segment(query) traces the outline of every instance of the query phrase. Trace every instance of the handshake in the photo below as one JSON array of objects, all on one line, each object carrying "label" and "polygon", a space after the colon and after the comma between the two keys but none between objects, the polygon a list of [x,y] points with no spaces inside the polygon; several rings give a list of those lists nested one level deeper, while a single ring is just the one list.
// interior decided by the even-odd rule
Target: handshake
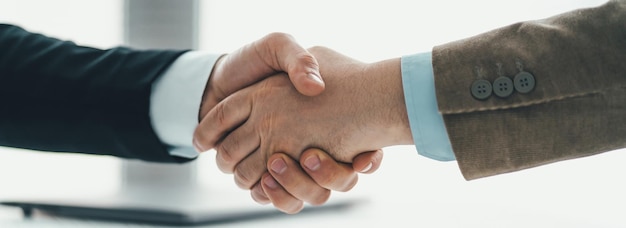
[{"label": "handshake", "polygon": [[241,188],[250,190],[253,200],[263,204],[271,203],[284,213],[296,213],[302,210],[304,202],[319,206],[327,201],[331,191],[348,191],[357,183],[358,173],[372,173],[379,167],[383,154],[381,148],[388,146],[413,144],[403,94],[400,58],[367,64],[355,60],[324,47],[302,48],[289,34],[273,33],[222,57],[216,62],[205,89],[199,115],[199,124],[194,133],[193,146],[201,153],[215,148],[217,164],[221,171],[234,174],[236,184]]},{"label": "handshake", "polygon": [[201,121],[194,133],[194,144],[199,151],[216,149],[218,166],[223,172],[234,173],[236,184],[245,189],[250,189],[255,200],[262,203],[272,203],[285,213],[297,213],[305,202],[315,205],[325,203],[331,190],[348,191],[355,184],[358,172],[374,172],[380,164],[383,155],[379,148],[395,145],[414,145],[421,155],[441,161],[456,161],[464,177],[468,180],[517,171],[559,161],[588,156],[626,147],[626,111],[625,40],[626,1],[614,0],[598,7],[575,10],[545,19],[518,23],[465,39],[436,46],[429,52],[371,63],[360,62],[323,47],[303,49],[288,35],[272,34],[225,57],[218,61],[210,78],[200,113]]}]

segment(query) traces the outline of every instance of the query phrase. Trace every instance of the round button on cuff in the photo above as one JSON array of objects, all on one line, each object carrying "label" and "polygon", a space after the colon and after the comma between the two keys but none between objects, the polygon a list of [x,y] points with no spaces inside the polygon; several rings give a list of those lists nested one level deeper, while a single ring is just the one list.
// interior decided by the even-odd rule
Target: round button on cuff
[{"label": "round button on cuff", "polygon": [[486,80],[482,79],[480,79],[473,82],[471,88],[471,93],[473,97],[479,100],[483,100],[487,98],[491,95],[492,91],[492,86],[490,82]]},{"label": "round button on cuff", "polygon": [[497,96],[503,98],[507,97],[511,95],[514,89],[513,86],[513,82],[509,77],[501,76],[496,79],[493,84],[493,93]]},{"label": "round button on cuff", "polygon": [[532,91],[534,89],[535,85],[535,79],[533,75],[527,72],[520,72],[515,76],[514,81],[514,86],[516,90],[520,93],[528,93]]}]

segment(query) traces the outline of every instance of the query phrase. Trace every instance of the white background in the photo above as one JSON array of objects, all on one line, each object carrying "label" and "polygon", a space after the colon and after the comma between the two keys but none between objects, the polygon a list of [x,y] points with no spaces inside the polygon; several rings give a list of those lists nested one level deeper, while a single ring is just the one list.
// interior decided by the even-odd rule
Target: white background
[{"label": "white background", "polygon": [[[349,193],[335,193],[331,200],[351,196],[363,196],[369,202],[343,214],[332,214],[259,221],[260,224],[277,226],[370,225],[409,224],[405,226],[442,227],[626,227],[626,203],[624,178],[626,155],[622,150],[468,182],[464,180],[454,162],[441,163],[418,156],[413,146],[387,148],[382,166],[377,173],[360,177],[360,183]],[[400,1],[396,0],[374,1],[290,1],[286,0],[256,1],[233,0],[213,1],[202,1],[200,49],[221,53],[229,52],[270,32],[285,32],[293,35],[305,46],[324,45],[366,62],[376,61],[429,50],[432,46],[473,35],[522,20],[537,19],[584,6],[595,6],[605,2],[597,0],[509,1],[481,0]],[[119,160],[109,157],[44,153],[0,148],[0,198],[57,195],[97,195],[117,190],[119,186]],[[0,22],[18,24],[28,29],[64,39],[70,39],[82,44],[105,48],[121,44],[122,4],[121,0],[56,0],[0,0]],[[248,194],[235,186],[231,176],[219,172],[215,167],[212,154],[203,154],[200,159],[201,165],[199,177],[202,183],[217,192],[225,191],[247,200]],[[0,226],[36,226],[42,224],[21,222],[13,210],[1,209],[0,214]],[[260,225],[256,223],[232,224],[237,227]]]}]

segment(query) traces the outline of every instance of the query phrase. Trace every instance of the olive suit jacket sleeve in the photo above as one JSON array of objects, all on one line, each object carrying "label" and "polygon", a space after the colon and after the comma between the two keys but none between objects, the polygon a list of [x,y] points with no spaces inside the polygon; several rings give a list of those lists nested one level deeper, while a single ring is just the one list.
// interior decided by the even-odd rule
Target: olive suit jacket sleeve
[{"label": "olive suit jacket sleeve", "polygon": [[137,50],[121,47],[104,50],[80,46],[68,41],[63,41],[28,32],[16,26],[0,24],[0,146],[59,152],[74,152],[105,155],[159,162],[183,162],[188,160],[169,155],[166,146],[162,144],[152,129],[149,114],[150,97],[152,82],[185,50]]},{"label": "olive suit jacket sleeve", "polygon": [[[433,47],[433,64],[437,101],[459,166],[466,179],[473,179],[515,171],[554,162],[597,154],[626,147],[626,0],[608,2],[598,7],[582,9],[540,20],[518,23],[459,41]],[[524,81],[515,81],[515,75],[526,71],[534,76],[534,88],[530,91],[517,87]],[[492,88],[482,87],[484,95],[492,94],[479,100],[472,93],[472,85],[481,78],[491,83]],[[511,79],[510,83],[493,83],[501,76]],[[511,94],[507,96],[506,89],[511,89]]]}]

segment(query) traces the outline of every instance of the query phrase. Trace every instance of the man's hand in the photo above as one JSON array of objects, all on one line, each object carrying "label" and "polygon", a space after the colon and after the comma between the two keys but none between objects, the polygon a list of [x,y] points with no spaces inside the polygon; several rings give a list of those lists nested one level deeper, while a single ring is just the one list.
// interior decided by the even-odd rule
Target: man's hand
[{"label": "man's hand", "polygon": [[216,63],[207,84],[199,115],[200,119],[214,106],[229,95],[252,84],[278,72],[286,72],[289,76],[293,84],[302,95],[313,96],[320,94],[324,89],[324,83],[320,75],[317,61],[309,52],[298,44],[292,36],[282,33],[272,33],[229,54],[222,56]]},{"label": "man's hand", "polygon": [[[280,33],[273,33],[245,46],[230,54],[223,56],[215,65],[206,87],[199,116],[201,119],[216,104],[231,94],[277,72],[287,72],[293,84],[301,94],[309,96],[317,95],[324,90],[324,84],[320,76],[316,59],[306,50],[296,43],[295,39],[289,35]],[[337,186],[347,183],[356,183],[357,179],[356,171],[370,173],[377,169],[382,158],[382,151],[376,151],[358,156],[355,160],[352,169],[347,169],[347,164],[331,163],[324,163],[320,165],[325,171],[335,173],[335,179],[331,181],[323,180],[318,183],[311,178],[321,175],[314,176],[317,172],[307,170],[307,173],[298,166],[287,166],[286,170],[298,179],[280,177],[276,179],[286,187],[279,186],[267,194],[263,190],[260,185],[251,191],[253,197],[257,202],[264,203],[275,202],[276,207],[286,212],[294,213],[300,210],[295,211],[288,208],[295,208],[302,204],[303,199],[292,197],[280,197],[289,195],[286,191],[298,196],[304,195],[302,191],[310,189],[316,189],[321,193],[318,198],[310,196],[306,197],[306,201],[323,203],[328,197],[331,190],[350,190],[346,188],[337,189]],[[321,157],[328,156],[323,152],[318,150],[309,154]],[[209,147],[201,148],[194,144],[197,150],[201,152],[210,149]],[[296,190],[290,186],[299,186]]]},{"label": "man's hand", "polygon": [[273,203],[276,208],[288,214],[293,214],[298,212],[303,209],[304,202],[314,205],[320,205],[326,202],[330,196],[330,190],[346,192],[352,189],[355,185],[358,179],[357,171],[361,173],[371,173],[377,170],[382,160],[383,155],[382,150],[361,153],[355,159],[352,165],[337,162],[326,153],[318,149],[309,149],[302,154],[299,164],[285,153],[277,153],[272,155],[269,159],[268,164],[270,171],[263,174],[262,179],[253,186],[251,193],[253,199],[262,204]]},{"label": "man's hand", "polygon": [[395,59],[374,64],[365,64],[354,60],[325,48],[314,48],[310,50],[320,62],[321,72],[325,75],[326,87],[324,94],[314,97],[301,96],[288,82],[284,76],[272,77],[228,97],[209,112],[199,125],[194,135],[199,145],[211,147],[217,146],[217,161],[220,169],[228,173],[235,172],[235,180],[240,187],[247,189],[254,186],[263,175],[267,167],[274,164],[267,162],[274,152],[286,152],[294,159],[299,159],[302,152],[309,147],[319,148],[329,152],[336,159],[343,162],[351,162],[355,156],[363,151],[372,151],[389,145],[412,144],[412,140],[405,108],[402,90],[399,59]]}]

